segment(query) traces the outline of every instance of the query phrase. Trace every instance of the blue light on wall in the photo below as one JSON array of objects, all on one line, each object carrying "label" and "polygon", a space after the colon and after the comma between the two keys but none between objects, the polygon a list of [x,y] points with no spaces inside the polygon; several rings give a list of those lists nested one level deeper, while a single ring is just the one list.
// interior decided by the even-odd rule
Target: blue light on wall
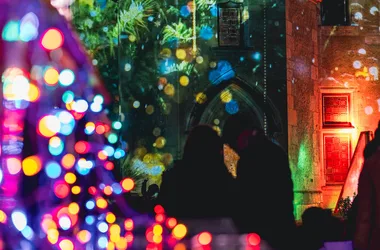
[{"label": "blue light on wall", "polygon": [[209,79],[212,84],[216,85],[220,83],[225,80],[228,80],[235,77],[235,73],[231,65],[228,61],[220,61],[219,63],[218,61],[217,68],[214,70],[210,71],[209,75]]},{"label": "blue light on wall", "polygon": [[239,106],[237,102],[238,101],[232,100],[226,104],[225,107],[226,112],[232,115],[238,113],[239,111]]},{"label": "blue light on wall", "polygon": [[213,37],[214,33],[212,28],[208,26],[203,26],[201,29],[199,34],[200,38],[204,39],[205,40],[209,40]]},{"label": "blue light on wall", "polygon": [[252,58],[256,61],[260,61],[261,59],[261,54],[259,52],[255,52],[252,56]]},{"label": "blue light on wall", "polygon": [[186,5],[185,5],[181,7],[180,12],[181,16],[186,18],[187,17],[191,14],[189,7]]}]

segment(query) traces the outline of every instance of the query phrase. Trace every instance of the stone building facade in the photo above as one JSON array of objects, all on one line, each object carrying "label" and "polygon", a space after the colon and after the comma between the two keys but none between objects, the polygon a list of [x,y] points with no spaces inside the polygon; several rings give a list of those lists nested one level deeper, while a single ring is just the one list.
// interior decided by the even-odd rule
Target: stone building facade
[{"label": "stone building facade", "polygon": [[[380,54],[379,45],[380,39],[379,26],[378,3],[373,1],[349,1],[350,21],[348,26],[324,26],[320,16],[320,4],[310,1],[286,0],[287,83],[288,109],[288,139],[289,157],[295,185],[295,212],[298,219],[305,208],[312,206],[322,206],[328,208],[334,208],[341,192],[360,133],[364,131],[374,131],[380,118],[380,88],[378,74],[378,58]],[[359,4],[362,8],[356,9]]]}]

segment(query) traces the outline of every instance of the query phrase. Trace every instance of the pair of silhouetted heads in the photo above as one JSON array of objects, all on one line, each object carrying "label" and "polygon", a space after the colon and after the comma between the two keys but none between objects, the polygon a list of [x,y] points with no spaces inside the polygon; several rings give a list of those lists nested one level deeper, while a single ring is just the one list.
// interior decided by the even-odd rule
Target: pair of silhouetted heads
[{"label": "pair of silhouetted heads", "polygon": [[248,116],[241,114],[237,114],[231,116],[227,119],[223,128],[223,138],[219,137],[216,131],[208,125],[202,125],[196,126],[190,133],[185,145],[183,159],[190,162],[196,159],[205,158],[211,159],[220,157],[223,151],[223,144],[227,144],[235,150],[239,152],[250,143],[250,138],[265,138],[264,131],[260,128],[255,126],[254,120]]},{"label": "pair of silhouetted heads", "polygon": [[237,114],[229,117],[226,121],[223,128],[223,142],[233,148],[235,151],[240,152],[250,144],[266,139],[266,137],[263,129],[257,126],[256,125],[254,119],[250,116],[243,114]]}]

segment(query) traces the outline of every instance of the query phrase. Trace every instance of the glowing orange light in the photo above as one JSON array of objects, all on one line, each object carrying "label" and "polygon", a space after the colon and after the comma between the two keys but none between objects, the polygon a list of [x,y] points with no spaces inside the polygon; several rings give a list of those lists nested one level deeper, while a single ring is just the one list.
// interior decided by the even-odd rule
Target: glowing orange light
[{"label": "glowing orange light", "polygon": [[74,202],[73,201],[70,205],[69,203],[68,209],[69,213],[73,215],[75,215],[79,213],[80,208],[78,204]]},{"label": "glowing orange light", "polygon": [[[115,222],[116,220],[116,218],[114,214],[110,212],[108,213],[107,213],[106,217],[106,221],[111,224]],[[120,235],[120,229],[119,227],[119,232],[118,232]],[[115,226],[117,226],[116,224]]]},{"label": "glowing orange light", "polygon": [[98,125],[97,127],[96,125],[96,130],[95,130],[97,134],[104,134],[105,132],[105,127],[102,125]]},{"label": "glowing orange light", "polygon": [[188,9],[189,7],[190,12],[193,12],[194,10],[194,2],[193,1],[189,1],[187,4]]},{"label": "glowing orange light", "polygon": [[153,229],[153,233],[156,235],[161,235],[163,233],[163,229],[161,225],[157,224],[155,225],[154,225]]},{"label": "glowing orange light", "polygon": [[173,237],[177,239],[178,240],[179,240],[183,239],[186,235],[187,234],[187,230],[186,226],[182,224],[177,224],[179,225],[175,226],[172,232]]},{"label": "glowing orange light", "polygon": [[112,242],[108,242],[106,250],[115,250],[115,244]]},{"label": "glowing orange light", "polygon": [[135,186],[134,182],[131,178],[127,178],[123,180],[121,184],[123,189],[128,192],[129,191],[131,191],[134,187]]},{"label": "glowing orange light", "polygon": [[47,215],[45,215],[41,223],[41,227],[44,232],[47,233],[49,229],[57,229],[57,225],[56,224],[53,220],[51,216],[52,215],[45,216]]},{"label": "glowing orange light", "polygon": [[66,173],[64,177],[64,179],[68,184],[72,184],[75,183],[76,179],[76,175],[72,173]]},{"label": "glowing orange light", "polygon": [[111,186],[106,186],[103,191],[104,193],[104,194],[108,195],[108,196],[112,194],[113,190]]},{"label": "glowing orange light", "polygon": [[125,230],[130,231],[132,231],[134,227],[134,223],[132,219],[128,218],[130,219],[126,219],[124,223]]},{"label": "glowing orange light", "polygon": [[57,229],[52,229],[54,228],[50,229],[47,232],[47,237],[50,243],[53,244],[57,243],[59,237],[59,233]]},{"label": "glowing orange light", "polygon": [[23,171],[26,176],[32,176],[37,174],[41,169],[41,160],[36,156],[30,156],[26,158],[25,158],[22,163],[22,167]]},{"label": "glowing orange light", "polygon": [[115,243],[119,241],[120,239],[120,235],[118,234],[112,234],[111,232],[110,237],[110,241],[113,243]]},{"label": "glowing orange light", "polygon": [[153,235],[153,242],[157,244],[160,244],[161,243],[163,238],[162,239],[162,235],[155,235],[157,234]]},{"label": "glowing orange light", "polygon": [[42,46],[47,50],[53,50],[58,48],[62,46],[64,41],[64,38],[62,33],[57,29],[51,28],[44,34],[42,39],[41,42]]},{"label": "glowing orange light", "polygon": [[7,219],[7,215],[6,217],[5,211],[4,213],[1,209],[0,212],[0,223],[6,223]]},{"label": "glowing orange light", "polygon": [[209,233],[207,232],[203,232],[198,235],[198,240],[199,244],[205,246],[210,244],[212,240],[212,235]]},{"label": "glowing orange light", "polygon": [[16,174],[20,172],[22,167],[21,162],[19,159],[15,158],[8,158],[7,161],[7,167],[10,174]]},{"label": "glowing orange light", "polygon": [[54,68],[50,68],[46,70],[44,75],[44,79],[47,85],[49,85],[53,86],[57,84],[59,79],[59,72]]},{"label": "glowing orange light", "polygon": [[103,198],[100,197],[96,199],[96,204],[100,209],[104,209],[107,208],[108,204],[107,201]]},{"label": "glowing orange light", "polygon": [[70,190],[68,185],[66,183],[62,182],[57,182],[54,188],[54,192],[57,197],[62,199],[66,197],[67,197],[67,194],[68,196]]},{"label": "glowing orange light", "polygon": [[37,101],[38,100],[40,96],[40,92],[38,88],[34,84],[30,84],[29,86],[28,97],[28,101],[33,102]]},{"label": "glowing orange light", "polygon": [[255,233],[252,233],[247,235],[247,241],[248,245],[253,246],[258,246],[260,244],[261,240],[260,236],[259,235]]},{"label": "glowing orange light", "polygon": [[59,244],[60,249],[63,250],[72,250],[74,249],[74,245],[70,240],[66,239],[62,240]]},{"label": "glowing orange light", "polygon": [[185,244],[183,243],[179,243],[177,244],[176,244],[173,250],[186,250],[187,249]]},{"label": "glowing orange light", "polygon": [[123,250],[127,249],[127,244],[128,242],[126,238],[120,237],[120,239],[114,244],[116,244],[116,248],[119,250]]},{"label": "glowing orange light", "polygon": [[166,223],[167,227],[170,229],[174,228],[177,224],[177,220],[174,218],[168,218],[167,222]]},{"label": "glowing orange light", "polygon": [[71,190],[72,193],[76,195],[80,193],[81,192],[81,188],[78,186],[73,186]]},{"label": "glowing orange light", "polygon": [[91,233],[90,232],[86,230],[81,230],[83,231],[78,232],[76,236],[77,236],[78,241],[83,244],[84,244],[90,241],[91,237]]},{"label": "glowing orange light", "polygon": [[98,158],[101,160],[106,160],[108,156],[105,154],[104,150],[102,150],[98,152]]},{"label": "glowing orange light", "polygon": [[74,147],[76,152],[80,154],[85,154],[89,152],[90,148],[90,146],[88,142],[82,141],[80,141],[76,143]]},{"label": "glowing orange light", "polygon": [[74,166],[75,162],[75,156],[71,154],[67,154],[62,158],[61,163],[64,168],[68,170],[69,169],[70,169]]},{"label": "glowing orange light", "polygon": [[42,136],[47,137],[51,137],[55,135],[60,129],[60,124],[59,120],[55,116],[49,115],[45,116],[39,121],[38,127],[38,131]]}]

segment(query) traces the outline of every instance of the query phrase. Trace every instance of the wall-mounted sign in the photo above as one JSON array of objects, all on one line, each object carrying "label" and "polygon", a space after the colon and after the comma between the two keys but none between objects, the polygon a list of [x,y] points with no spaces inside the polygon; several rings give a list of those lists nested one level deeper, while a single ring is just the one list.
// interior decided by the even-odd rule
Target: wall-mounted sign
[{"label": "wall-mounted sign", "polygon": [[340,184],[344,182],[347,175],[350,164],[350,151],[351,149],[350,134],[324,134],[324,158],[325,168],[326,184]]},{"label": "wall-mounted sign", "polygon": [[224,47],[238,47],[243,45],[243,36],[242,15],[243,5],[240,3],[230,2],[218,4],[218,38],[219,46]]},{"label": "wall-mounted sign", "polygon": [[322,97],[323,127],[351,127],[352,125],[350,121],[351,120],[350,115],[350,94],[323,94]]}]

